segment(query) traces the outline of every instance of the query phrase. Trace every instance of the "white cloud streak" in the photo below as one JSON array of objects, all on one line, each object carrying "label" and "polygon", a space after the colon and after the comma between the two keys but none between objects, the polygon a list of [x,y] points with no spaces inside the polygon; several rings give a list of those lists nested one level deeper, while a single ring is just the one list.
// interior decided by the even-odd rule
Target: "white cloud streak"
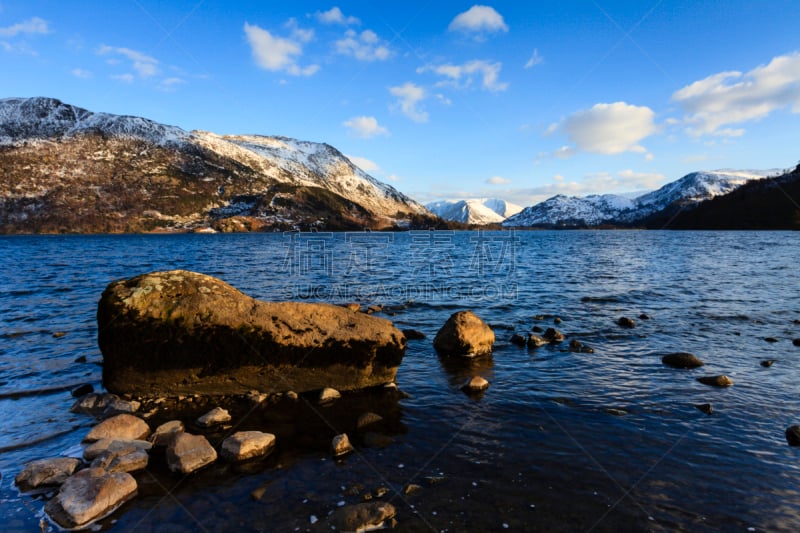
[{"label": "white cloud streak", "polygon": [[353,25],[358,25],[362,22],[357,18],[353,16],[345,16],[339,7],[334,6],[327,11],[321,12],[316,12],[315,17],[319,23],[326,24]]},{"label": "white cloud streak", "polygon": [[534,49],[532,55],[529,59],[524,66],[525,69],[529,69],[543,63],[544,58],[538,54],[538,49]]},{"label": "white cloud streak", "polygon": [[[302,43],[300,38],[286,38],[275,36],[268,31],[258,26],[245,23],[244,30],[256,64],[261,68],[275,72],[283,72],[293,76],[311,76],[319,70],[319,65],[313,64],[302,67],[298,65],[297,61],[302,55]],[[297,37],[297,28],[293,32]]]},{"label": "white cloud streak", "polygon": [[14,24],[10,26],[0,28],[0,37],[5,37],[10,38],[22,34],[46,34],[50,32],[48,24],[46,21],[38,17],[34,17],[26,21]]},{"label": "white cloud streak", "polygon": [[688,114],[685,119],[688,134],[695,136],[709,135],[735,137],[744,134],[744,129],[727,127],[765,118],[777,110],[788,108],[792,113],[800,113],[800,51],[775,57],[766,65],[759,66],[747,72],[731,71],[721,72],[690,84],[672,94],[672,101],[677,102]]},{"label": "white cloud streak", "polygon": [[379,165],[369,159],[362,157],[346,155],[349,160],[363,171],[368,173],[373,172],[380,170]]},{"label": "white cloud streak", "polygon": [[389,135],[389,130],[379,124],[376,118],[371,116],[357,116],[359,117],[354,117],[344,122],[343,125],[349,129],[355,136],[366,139],[382,135]]},{"label": "white cloud streak", "polygon": [[480,79],[480,85],[482,89],[492,92],[502,92],[508,88],[508,83],[499,81],[499,76],[503,64],[499,62],[490,62],[482,60],[473,60],[460,65],[448,64],[423,66],[417,69],[417,73],[431,72],[447,79],[437,83],[436,87],[449,86],[461,89],[471,86],[476,79]]},{"label": "white cloud streak", "polygon": [[347,30],[344,37],[334,43],[335,48],[338,53],[351,56],[361,61],[382,61],[387,59],[391,56],[391,52],[386,42],[380,40],[377,34],[371,30],[364,30],[360,34],[352,30]]},{"label": "white cloud streak", "polygon": [[[150,78],[159,73],[159,61],[154,58],[143,53],[129,48],[121,47],[113,47],[106,45],[102,45],[97,51],[97,55],[110,56],[121,56],[129,61],[133,69],[140,78],[145,79]],[[133,75],[130,74],[124,78],[126,82],[133,79]],[[111,61],[114,62],[117,58],[112,57]],[[116,79],[124,79],[117,76]]]},{"label": "white cloud streak", "polygon": [[389,92],[398,99],[394,107],[398,108],[405,116],[414,121],[420,123],[427,122],[429,116],[427,112],[420,108],[419,105],[427,96],[425,89],[410,82],[407,82],[400,86],[390,87]]}]

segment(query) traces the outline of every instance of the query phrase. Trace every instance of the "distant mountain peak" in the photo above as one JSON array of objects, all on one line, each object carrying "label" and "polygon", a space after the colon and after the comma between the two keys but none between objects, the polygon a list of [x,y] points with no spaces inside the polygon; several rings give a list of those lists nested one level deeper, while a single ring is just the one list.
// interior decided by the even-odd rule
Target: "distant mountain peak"
[{"label": "distant mountain peak", "polygon": [[519,212],[522,207],[504,200],[495,198],[473,198],[461,200],[444,200],[426,204],[427,209],[443,219],[463,223],[480,225],[500,223],[508,217]]}]

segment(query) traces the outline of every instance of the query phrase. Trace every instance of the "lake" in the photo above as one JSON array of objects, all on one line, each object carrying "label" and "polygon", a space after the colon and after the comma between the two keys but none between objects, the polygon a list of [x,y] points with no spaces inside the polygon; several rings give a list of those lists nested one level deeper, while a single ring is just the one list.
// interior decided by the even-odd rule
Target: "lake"
[{"label": "lake", "polygon": [[[428,338],[410,341],[396,384],[410,396],[391,405],[391,444],[363,447],[343,461],[333,461],[321,443],[330,441],[323,425],[319,438],[280,444],[269,460],[243,469],[219,463],[186,479],[161,472],[137,474],[140,495],[97,526],[112,531],[329,531],[325,517],[339,505],[361,501],[365,492],[383,487],[390,490],[383,498],[397,506],[398,531],[719,531],[800,531],[800,449],[786,445],[785,428],[800,423],[800,349],[791,342],[800,336],[800,232],[569,231],[481,232],[420,231],[400,233],[331,233],[0,237],[0,249],[5,265],[0,282],[0,472],[0,514],[6,531],[38,531],[44,498],[17,493],[12,481],[24,462],[53,455],[75,455],[92,419],[69,412],[72,387],[88,382],[101,389],[101,355],[97,347],[95,313],[100,294],[110,281],[156,270],[185,269],[217,276],[255,298],[383,304],[383,315],[401,328],[420,329]],[[468,361],[438,357],[432,346],[433,336],[453,312],[470,308],[494,328],[497,337],[493,357]],[[566,343],[530,350],[510,343],[512,334],[555,325],[566,335],[592,347],[595,353],[570,352]],[[694,353],[706,363],[701,369],[681,370],[662,365],[662,354],[681,351]],[[492,384],[481,397],[468,397],[459,388],[476,373]],[[698,383],[697,376],[728,374],[736,384],[723,390]],[[615,324],[622,315],[636,320],[629,330]],[[416,493],[402,493],[408,483],[421,485]],[[709,416],[695,406],[708,403],[714,407]],[[269,432],[271,420],[258,421]]]}]

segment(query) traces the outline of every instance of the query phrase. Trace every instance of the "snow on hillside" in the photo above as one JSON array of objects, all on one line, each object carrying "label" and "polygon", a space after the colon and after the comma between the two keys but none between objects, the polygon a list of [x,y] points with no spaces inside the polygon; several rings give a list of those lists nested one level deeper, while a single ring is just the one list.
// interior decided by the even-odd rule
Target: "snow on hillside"
[{"label": "snow on hillside", "polygon": [[431,212],[446,220],[479,225],[499,223],[506,219],[507,217],[520,211],[521,207],[503,200],[491,198],[487,199],[446,200],[434,202],[425,205]]},{"label": "snow on hillside", "polygon": [[604,223],[633,222],[662,210],[675,203],[697,203],[721,195],[727,194],[747,182],[776,174],[776,170],[760,171],[736,171],[726,170],[694,172],[666,185],[655,191],[643,194],[633,199],[611,194],[582,197],[572,197],[558,195],[533,206],[527,207],[518,214],[506,220],[503,225],[508,227],[539,226],[593,226]]},{"label": "snow on hillside", "polygon": [[24,141],[45,139],[54,140],[85,134],[98,133],[119,137],[141,139],[157,145],[182,149],[203,148],[257,171],[261,175],[275,180],[302,186],[321,187],[359,204],[376,215],[392,218],[398,213],[427,213],[423,206],[391,187],[366,174],[336,149],[326,144],[301,141],[289,138],[252,135],[222,135],[201,131],[188,132],[180,128],[161,124],[144,118],[92,112],[51,98],[0,98],[0,145],[11,145]]}]

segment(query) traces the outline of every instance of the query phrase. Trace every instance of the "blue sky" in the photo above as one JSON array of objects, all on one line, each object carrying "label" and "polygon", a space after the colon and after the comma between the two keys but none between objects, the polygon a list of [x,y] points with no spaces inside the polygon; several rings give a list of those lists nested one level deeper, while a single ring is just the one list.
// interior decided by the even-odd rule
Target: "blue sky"
[{"label": "blue sky", "polygon": [[286,136],[332,144],[372,174],[419,200],[492,196],[529,206],[557,193],[580,194],[650,190],[694,170],[725,168],[756,169],[792,167],[800,158],[800,4],[796,1],[642,1],[486,2],[255,2],[118,0],[113,2],[0,1],[0,96],[50,96],[96,111],[143,116],[187,129]]}]

